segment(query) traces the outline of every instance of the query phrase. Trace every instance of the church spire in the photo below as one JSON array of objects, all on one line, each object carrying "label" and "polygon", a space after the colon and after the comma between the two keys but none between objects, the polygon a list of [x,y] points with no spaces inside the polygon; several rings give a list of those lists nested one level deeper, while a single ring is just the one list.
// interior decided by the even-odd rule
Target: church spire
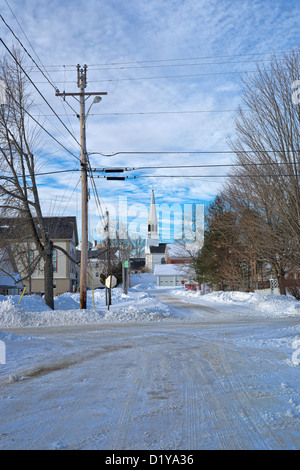
[{"label": "church spire", "polygon": [[158,246],[159,242],[158,225],[156,207],[155,200],[154,191],[152,188],[152,191],[150,207],[148,219],[148,230],[147,241],[146,245],[149,246],[153,245]]},{"label": "church spire", "polygon": [[154,190],[152,190],[152,193],[150,207],[148,221],[148,234],[155,233],[157,233],[157,217],[155,201]]}]

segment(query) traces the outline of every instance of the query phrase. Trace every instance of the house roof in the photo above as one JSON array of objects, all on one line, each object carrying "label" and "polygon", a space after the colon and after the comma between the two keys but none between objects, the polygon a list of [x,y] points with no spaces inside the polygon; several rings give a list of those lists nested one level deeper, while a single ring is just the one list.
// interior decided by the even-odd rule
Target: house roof
[{"label": "house roof", "polygon": [[[48,231],[51,239],[72,239],[75,233],[75,244],[78,245],[78,238],[76,216],[69,216],[67,217],[43,217],[44,228]],[[8,218],[0,218],[0,237],[7,240],[24,239],[24,236],[29,239],[28,230],[26,230],[26,219],[19,217],[12,217]],[[36,219],[35,219],[37,231],[39,230],[39,226]]]},{"label": "house roof", "polygon": [[130,265],[131,269],[138,269],[145,266],[145,258],[130,258]]},{"label": "house roof", "polygon": [[195,276],[195,272],[188,266],[185,264],[165,264],[161,265],[155,265],[154,270],[154,275],[157,276],[181,276],[186,277],[187,280]]},{"label": "house roof", "polygon": [[159,245],[157,246],[149,246],[150,252],[151,254],[160,253],[165,253],[166,245],[166,243],[159,243]]},{"label": "house roof", "polygon": [[191,259],[191,254],[186,250],[185,246],[179,243],[173,243],[171,244],[167,244],[166,250],[167,250],[169,258],[172,259]]},{"label": "house roof", "polygon": [[[88,250],[88,259],[97,261],[98,260],[106,261],[107,259],[107,250],[105,247],[101,248],[95,248],[95,247]],[[118,249],[116,248],[111,248],[110,253],[110,257],[111,261],[116,261],[118,258]],[[76,260],[80,262],[81,256],[81,250],[76,250]]]}]

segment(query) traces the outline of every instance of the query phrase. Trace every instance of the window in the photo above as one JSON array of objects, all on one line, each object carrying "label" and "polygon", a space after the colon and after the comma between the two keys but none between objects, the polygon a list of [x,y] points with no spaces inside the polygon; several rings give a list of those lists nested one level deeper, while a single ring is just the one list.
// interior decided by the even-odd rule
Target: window
[{"label": "window", "polygon": [[58,254],[56,249],[54,250],[53,250],[52,254],[52,258],[53,272],[57,272],[58,262]]},{"label": "window", "polygon": [[31,268],[34,262],[34,252],[33,250],[29,250],[29,254],[28,252],[29,258],[29,265]]}]

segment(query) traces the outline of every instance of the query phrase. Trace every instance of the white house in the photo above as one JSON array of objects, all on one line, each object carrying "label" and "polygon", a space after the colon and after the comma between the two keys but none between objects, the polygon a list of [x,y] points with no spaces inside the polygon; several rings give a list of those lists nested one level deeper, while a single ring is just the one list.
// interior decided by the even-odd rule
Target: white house
[{"label": "white house", "polygon": [[180,286],[183,280],[186,283],[192,281],[195,276],[195,273],[191,267],[184,264],[165,264],[163,265],[156,265],[154,269],[154,274],[156,277],[156,282],[157,286],[163,287],[172,286]]}]

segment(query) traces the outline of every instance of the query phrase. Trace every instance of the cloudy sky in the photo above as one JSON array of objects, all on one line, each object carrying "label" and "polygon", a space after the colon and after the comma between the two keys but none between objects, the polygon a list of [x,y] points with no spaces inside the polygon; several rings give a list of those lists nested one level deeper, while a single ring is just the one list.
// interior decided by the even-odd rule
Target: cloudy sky
[{"label": "cloudy sky", "polygon": [[[31,67],[30,77],[59,117],[60,121],[34,88],[35,117],[60,143],[76,156],[80,157],[80,150],[75,138],[80,141],[79,122],[75,113],[80,105],[73,97],[68,97],[66,102],[56,96],[54,88],[68,92],[78,92],[76,65],[87,65],[87,92],[107,92],[100,104],[93,104],[87,120],[87,148],[93,168],[124,167],[135,170],[126,172],[127,179],[123,181],[107,181],[100,172],[95,180],[101,206],[97,205],[92,188],[90,192],[90,240],[98,238],[96,229],[101,213],[108,208],[118,216],[120,202],[125,200],[131,217],[143,217],[147,211],[152,187],[155,191],[157,205],[210,202],[219,191],[228,167],[169,168],[173,166],[188,166],[231,163],[232,154],[218,153],[228,151],[227,138],[234,133],[233,118],[235,111],[241,103],[242,79],[255,70],[256,62],[268,62],[273,52],[279,56],[299,45],[299,27],[300,5],[298,1],[278,0],[70,0],[0,0],[2,16],[31,55],[47,75],[48,81],[36,68],[29,57],[25,54],[26,64]],[[79,172],[38,177],[44,215],[77,215],[80,233],[80,189]],[[45,133],[37,150],[41,157],[42,171],[79,168],[79,161]],[[10,49],[17,41],[5,24],[1,21],[1,38]],[[93,102],[90,97],[86,103],[87,108]],[[6,51],[1,44],[1,55]]]}]

